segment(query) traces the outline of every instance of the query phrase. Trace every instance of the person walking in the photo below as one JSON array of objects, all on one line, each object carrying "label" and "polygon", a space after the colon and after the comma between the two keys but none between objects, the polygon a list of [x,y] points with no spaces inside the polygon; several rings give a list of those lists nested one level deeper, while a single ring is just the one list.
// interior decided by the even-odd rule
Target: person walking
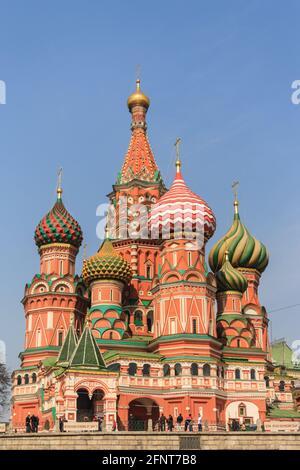
[{"label": "person walking", "polygon": [[30,433],[31,431],[31,417],[29,412],[27,416],[26,415],[25,423],[26,433]]},{"label": "person walking", "polygon": [[160,432],[165,431],[166,427],[166,418],[163,413],[162,413],[159,419],[160,431],[162,431]]},{"label": "person walking", "polygon": [[202,417],[200,413],[199,412],[198,419],[198,432],[202,432]]},{"label": "person walking", "polygon": [[171,432],[173,431],[173,427],[174,427],[173,423],[173,419],[172,415],[169,415],[168,419],[167,420],[168,431]]},{"label": "person walking", "polygon": [[182,429],[182,427],[183,417],[181,413],[177,416],[176,422],[177,424],[177,431],[181,431]]}]

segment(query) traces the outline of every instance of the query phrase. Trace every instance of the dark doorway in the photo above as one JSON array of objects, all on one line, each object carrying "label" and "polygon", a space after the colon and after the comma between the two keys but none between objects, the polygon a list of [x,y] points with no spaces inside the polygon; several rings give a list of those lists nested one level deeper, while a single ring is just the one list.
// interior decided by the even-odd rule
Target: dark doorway
[{"label": "dark doorway", "polygon": [[154,430],[159,420],[159,407],[155,401],[151,399],[147,398],[143,398],[134,400],[129,404],[128,419],[128,431],[148,431],[148,418],[152,419],[152,426]]}]

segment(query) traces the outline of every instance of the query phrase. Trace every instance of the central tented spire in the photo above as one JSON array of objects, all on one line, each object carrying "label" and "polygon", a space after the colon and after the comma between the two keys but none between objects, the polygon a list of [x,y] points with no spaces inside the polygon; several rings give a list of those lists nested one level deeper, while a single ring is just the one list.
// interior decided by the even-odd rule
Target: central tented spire
[{"label": "central tented spire", "polygon": [[131,128],[132,134],[128,149],[120,174],[119,173],[117,184],[126,184],[134,180],[137,180],[151,183],[155,182],[156,183],[162,181],[147,135],[146,114],[150,104],[149,98],[141,91],[139,78],[136,82],[136,91],[130,95],[127,101],[128,108],[132,116]]}]

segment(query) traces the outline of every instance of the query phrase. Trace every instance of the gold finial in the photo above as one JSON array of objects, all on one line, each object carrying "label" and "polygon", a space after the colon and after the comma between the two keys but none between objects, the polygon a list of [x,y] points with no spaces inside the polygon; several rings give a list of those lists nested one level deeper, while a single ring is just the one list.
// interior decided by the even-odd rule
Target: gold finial
[{"label": "gold finial", "polygon": [[229,252],[227,249],[224,254],[225,261],[229,261]]},{"label": "gold finial", "polygon": [[176,172],[179,173],[180,173],[181,167],[180,150],[181,138],[178,137],[175,142],[176,152]]},{"label": "gold finial", "polygon": [[141,65],[139,64],[137,64],[136,69],[136,91],[140,91],[141,72]]},{"label": "gold finial", "polygon": [[239,206],[237,190],[239,185],[239,181],[236,181],[232,183],[232,187],[234,194],[234,213],[237,214],[238,214],[238,206]]},{"label": "gold finial", "polygon": [[58,172],[57,189],[57,198],[60,199],[61,199],[63,190],[62,189],[62,172],[63,172],[62,168],[59,168]]},{"label": "gold finial", "polygon": [[129,97],[127,101],[127,104],[130,111],[133,107],[137,106],[141,106],[145,108],[146,110],[149,108],[150,102],[149,98],[141,91],[141,87],[140,85],[141,83],[139,71],[137,72],[136,85],[136,90]]}]

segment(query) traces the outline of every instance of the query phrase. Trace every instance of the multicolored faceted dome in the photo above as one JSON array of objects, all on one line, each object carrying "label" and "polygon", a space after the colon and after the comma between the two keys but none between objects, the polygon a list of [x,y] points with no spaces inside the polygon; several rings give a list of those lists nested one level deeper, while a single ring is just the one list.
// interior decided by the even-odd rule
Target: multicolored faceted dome
[{"label": "multicolored faceted dome", "polygon": [[224,261],[222,266],[220,270],[216,272],[215,276],[217,281],[218,291],[220,292],[233,291],[237,291],[242,293],[246,291],[247,287],[247,281],[243,274],[233,267],[230,262],[228,256],[228,251],[226,251]]},{"label": "multicolored faceted dome", "polygon": [[222,266],[225,253],[228,249],[228,257],[233,267],[238,268],[256,269],[261,273],[264,271],[268,264],[269,258],[266,247],[259,241],[251,235],[245,225],[241,222],[238,209],[238,203],[237,199],[234,203],[235,210],[233,224],[225,235],[212,248],[209,255],[209,264],[213,272],[220,270]]},{"label": "multicolored faceted dome", "polygon": [[216,227],[216,221],[212,210],[203,199],[188,188],[183,178],[180,168],[181,164],[177,161],[176,165],[177,169],[175,178],[170,188],[159,200],[152,208],[149,217],[149,226],[153,238],[181,238],[177,235],[184,234],[182,238],[199,237],[202,235],[205,242],[213,235]]},{"label": "multicolored faceted dome", "polygon": [[129,263],[120,255],[116,252],[109,238],[106,238],[96,254],[83,261],[82,277],[87,284],[88,284],[95,280],[106,279],[114,279],[122,281],[125,283],[129,282],[132,276],[131,267]]},{"label": "multicolored faceted dome", "polygon": [[78,248],[79,248],[83,240],[83,236],[81,228],[77,221],[72,217],[63,204],[61,197],[62,190],[59,188],[57,200],[53,207],[42,219],[37,226],[35,232],[35,242],[38,247],[53,243],[61,243],[70,244]]}]

